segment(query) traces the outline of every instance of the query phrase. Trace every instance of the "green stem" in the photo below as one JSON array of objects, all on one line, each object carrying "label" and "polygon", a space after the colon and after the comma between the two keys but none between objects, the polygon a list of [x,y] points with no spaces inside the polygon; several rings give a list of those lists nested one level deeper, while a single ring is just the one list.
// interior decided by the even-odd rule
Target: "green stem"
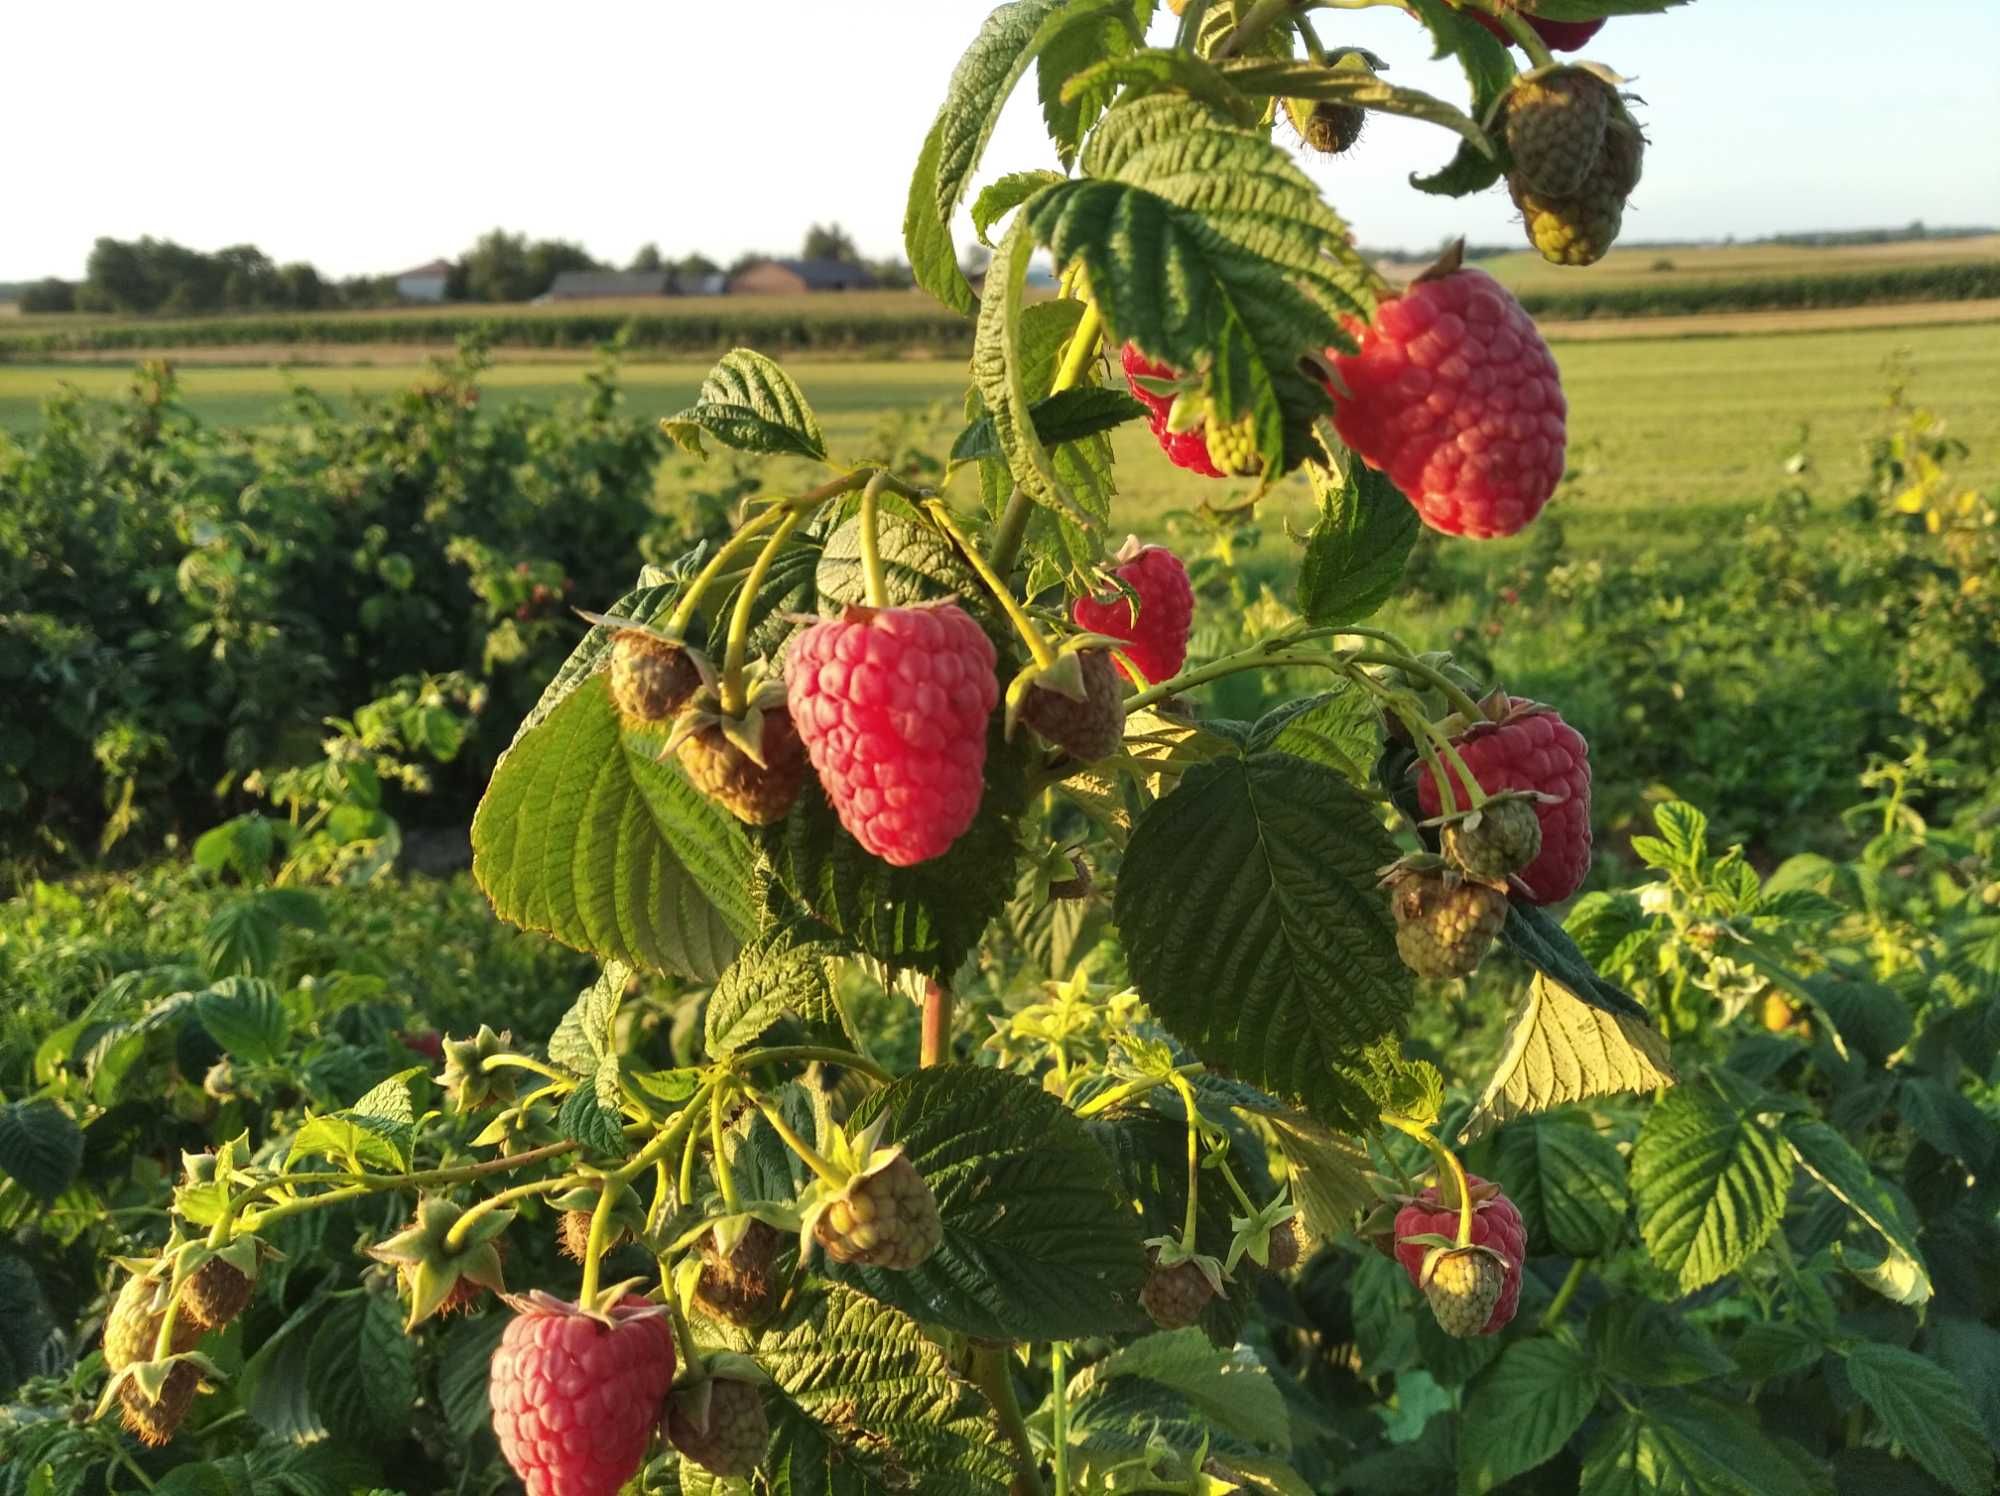
[{"label": "green stem", "polygon": [[669,617],[664,631],[678,638],[682,636],[692,619],[707,588],[752,542],[781,518],[784,512],[782,507],[774,506],[750,519],[722,544],[691,581]]},{"label": "green stem", "polygon": [[245,1223],[244,1230],[251,1232],[260,1232],[281,1220],[329,1205],[360,1198],[379,1191],[372,1181],[333,1190],[321,1195],[295,1198],[259,1211]]},{"label": "green stem", "polygon": [[889,606],[886,578],[880,555],[878,504],[885,473],[878,471],[869,479],[862,492],[859,515],[860,549],[864,577],[865,601],[870,608],[883,608]]},{"label": "green stem", "polygon": [[1545,1332],[1554,1328],[1560,1321],[1583,1279],[1587,1265],[1587,1259],[1578,1258],[1573,1260],[1567,1273],[1555,1296],[1540,1319],[1540,1329]]},{"label": "green stem", "polygon": [[1218,1152],[1215,1156],[1216,1166],[1237,1200],[1247,1215],[1255,1216],[1261,1208],[1249,1196],[1228,1164],[1225,1156]]},{"label": "green stem", "polygon": [[699,1149],[699,1132],[691,1126],[687,1132],[681,1151],[676,1179],[676,1193],[683,1204],[692,1202],[695,1192],[695,1180]]},{"label": "green stem", "polygon": [[[1160,1085],[1170,1083],[1167,1076],[1147,1076],[1132,1080],[1103,1093],[1075,1109],[1075,1115],[1080,1119],[1088,1119],[1134,1098],[1147,1094]],[[1205,1065],[1198,1062],[1180,1068],[1175,1074],[1191,1077],[1205,1072]]]},{"label": "green stem", "polygon": [[1548,46],[1523,16],[1510,5],[1485,4],[1480,7],[1494,16],[1510,32],[1537,69],[1551,66],[1555,63]]},{"label": "green stem", "polygon": [[593,1212],[584,1257],[582,1281],[577,1302],[587,1308],[594,1309],[599,1290],[601,1259],[609,1239],[614,1200],[618,1193],[618,1186],[608,1177],[600,1190],[599,1199]]},{"label": "green stem", "polygon": [[165,1359],[173,1353],[174,1332],[179,1310],[179,1292],[188,1275],[184,1269],[185,1258],[177,1256],[174,1271],[171,1278],[162,1319],[156,1334],[151,1359],[156,1361]]},{"label": "green stem", "polygon": [[1020,1480],[1017,1485],[1038,1496],[1042,1496],[1044,1489],[1031,1437],[1020,1407],[1006,1350],[1002,1347],[980,1346],[971,1351],[970,1378],[982,1390],[994,1408],[1001,1427],[1016,1450]]},{"label": "green stem", "polygon": [[1154,703],[1206,683],[1248,670],[1269,668],[1314,667],[1341,670],[1345,668],[1341,658],[1327,655],[1298,655],[1281,653],[1286,648],[1299,641],[1275,635],[1273,638],[1151,686],[1126,699],[1127,716]]},{"label": "green stem", "polygon": [[760,1111],[785,1143],[817,1175],[837,1188],[844,1188],[848,1182],[847,1178],[812,1147],[803,1140],[768,1100],[760,1094],[753,1093],[752,1099]]},{"label": "green stem", "polygon": [[[1015,485],[990,537],[987,556],[992,571],[1003,577],[1012,570],[1018,556],[1035,503],[1023,487]],[[1087,301],[1051,389],[1052,394],[1072,387],[1082,379],[1101,340],[1102,316],[1096,300]],[[1204,0],[1196,0],[1189,8],[1190,14],[1205,8]]]},{"label": "green stem", "polygon": [[1445,773],[1437,754],[1435,743],[1425,723],[1405,724],[1410,726],[1415,747],[1433,778],[1433,782],[1438,788],[1441,812],[1446,815],[1457,814],[1456,788],[1450,776]]},{"label": "green stem", "polygon": [[666,1157],[691,1129],[706,1102],[706,1091],[714,1082],[706,1082],[683,1109],[636,1155],[607,1178],[621,1185],[628,1185],[657,1161]]},{"label": "green stem", "polygon": [[728,1062],[731,1069],[740,1073],[767,1064],[810,1063],[816,1062],[836,1065],[862,1073],[880,1083],[886,1084],[894,1080],[894,1075],[870,1058],[857,1053],[826,1046],[802,1045],[787,1045],[744,1051],[732,1056]]},{"label": "green stem", "polygon": [[532,1072],[558,1085],[573,1088],[576,1082],[574,1077],[566,1074],[545,1063],[528,1056],[509,1053],[502,1053],[485,1058],[481,1064],[502,1068],[515,1068]]},{"label": "green stem", "polygon": [[1236,54],[1245,46],[1253,42],[1274,24],[1285,17],[1300,0],[1257,0],[1229,34],[1214,50],[1211,59],[1218,62]]},{"label": "green stem", "polygon": [[1056,654],[1033,620],[1014,597],[1010,589],[992,569],[954,521],[942,500],[933,499],[925,502],[924,510],[955,545],[1001,607],[1038,665],[1045,670],[1056,664]]},{"label": "green stem", "polygon": [[1181,1245],[1191,1253],[1197,1245],[1199,1177],[1202,1130],[1201,1116],[1191,1085],[1177,1070],[1171,1080],[1187,1111],[1188,1131],[1188,1184],[1186,1208]]},{"label": "green stem", "polygon": [[953,993],[948,985],[935,979],[927,983],[920,1024],[920,1069],[947,1063],[950,1057],[950,1035],[953,1018]]},{"label": "green stem", "polygon": [[724,1089],[719,1086],[710,1092],[709,1113],[709,1125],[713,1167],[721,1192],[725,1209],[730,1214],[738,1213],[739,1205],[732,1172],[727,1163],[724,1145],[723,1110]]},{"label": "green stem", "polygon": [[1474,1210],[1465,1171],[1455,1156],[1425,1126],[1391,1113],[1383,1113],[1382,1119],[1384,1123],[1422,1142],[1436,1162],[1441,1178],[1448,1176],[1454,1184],[1460,1219],[1455,1243],[1460,1247],[1471,1246]]},{"label": "green stem", "polygon": [[683,1367],[691,1368],[701,1364],[699,1346],[681,1309],[677,1296],[669,1291],[664,1296],[670,1315],[670,1323],[679,1359]]},{"label": "green stem", "polygon": [[1103,327],[1101,310],[1095,298],[1085,301],[1084,308],[1051,388],[1051,394],[1072,388],[1080,383],[1100,344]]},{"label": "green stem", "polygon": [[143,1490],[150,1492],[156,1490],[156,1485],[121,1447],[115,1451],[117,1460],[123,1467],[139,1484]]},{"label": "green stem", "polygon": [[1051,1398],[1051,1433],[1053,1448],[1054,1496],[1068,1496],[1068,1412],[1067,1405],[1066,1344],[1060,1341],[1051,1343],[1050,1351],[1052,1379]]},{"label": "green stem", "polygon": [[[1416,676],[1440,690],[1455,709],[1475,722],[1485,718],[1478,704],[1466,691],[1436,669],[1406,653],[1387,654],[1358,651],[1346,657],[1358,664],[1377,664],[1397,669]],[[1342,633],[1358,633],[1368,637],[1385,637],[1371,630],[1341,630]]]},{"label": "green stem", "polygon": [[[572,1141],[564,1141],[469,1165],[397,1174],[374,1175],[357,1179],[354,1174],[327,1172],[301,1172],[280,1175],[252,1186],[236,1199],[238,1210],[251,1199],[291,1184],[338,1184],[349,1188],[332,1192],[346,1199],[360,1193],[400,1190],[466,1182],[495,1173],[507,1172],[575,1150],[579,1145]],[[332,1198],[330,1194],[289,1201],[282,1207],[287,1215],[298,1213],[291,1206],[309,1207]],[[245,1225],[246,1230],[255,1231],[272,1213],[263,1211]]]},{"label": "green stem", "polygon": [[472,1224],[485,1214],[519,1200],[565,1188],[571,1188],[586,1181],[584,1175],[572,1173],[512,1186],[476,1201],[456,1220],[446,1234],[444,1243],[447,1250],[456,1251],[463,1247]]},{"label": "green stem", "polygon": [[805,516],[804,509],[788,509],[759,553],[739,592],[730,625],[720,694],[723,710],[731,717],[742,717],[747,703],[743,688],[743,677],[754,605],[775,558]]}]

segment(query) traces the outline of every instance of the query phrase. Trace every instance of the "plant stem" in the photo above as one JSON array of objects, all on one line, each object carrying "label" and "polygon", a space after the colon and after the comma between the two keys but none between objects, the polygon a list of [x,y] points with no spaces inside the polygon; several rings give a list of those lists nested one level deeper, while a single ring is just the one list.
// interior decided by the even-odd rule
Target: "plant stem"
[{"label": "plant stem", "polygon": [[1554,59],[1547,45],[1526,19],[1510,5],[1489,5],[1480,7],[1496,18],[1513,36],[1537,70],[1554,65]]},{"label": "plant stem", "polygon": [[[1169,1083],[1167,1076],[1148,1076],[1132,1080],[1103,1093],[1075,1109],[1075,1115],[1080,1119],[1088,1119],[1124,1102],[1146,1094],[1160,1085]],[[1197,1062],[1177,1069],[1177,1075],[1191,1077],[1205,1072],[1205,1065]]]},{"label": "plant stem", "polygon": [[1232,31],[1213,51],[1212,60],[1218,62],[1236,54],[1246,45],[1254,41],[1292,9],[1299,0],[1257,0]]},{"label": "plant stem", "polygon": [[670,1323],[675,1344],[683,1367],[688,1368],[700,1363],[699,1346],[674,1294],[668,1292],[664,1298],[670,1313]]},{"label": "plant stem", "polygon": [[599,1289],[601,1260],[609,1238],[613,1206],[618,1190],[614,1182],[607,1178],[602,1187],[592,1217],[584,1257],[582,1280],[578,1302],[587,1308],[594,1308]]},{"label": "plant stem", "polygon": [[1225,1156],[1218,1152],[1215,1157],[1216,1166],[1237,1200],[1247,1214],[1253,1216],[1257,1214],[1260,1208],[1247,1193],[1228,1164]]},{"label": "plant stem", "polygon": [[949,988],[934,979],[927,983],[922,1012],[919,1067],[930,1067],[946,1063],[950,1057],[950,1034],[953,1012],[953,996]]},{"label": "plant stem", "polygon": [[1551,1330],[1559,1323],[1564,1312],[1568,1307],[1584,1277],[1588,1259],[1576,1258],[1572,1262],[1555,1296],[1540,1319],[1539,1328],[1545,1332]]},{"label": "plant stem", "polygon": [[1281,652],[1296,640],[1275,636],[1268,640],[1151,686],[1126,699],[1127,715],[1196,686],[1251,669],[1303,667],[1315,667],[1339,670],[1344,668],[1341,658],[1327,655],[1294,655]]},{"label": "plant stem", "polygon": [[746,549],[751,542],[780,519],[784,511],[779,507],[773,507],[751,518],[723,543],[692,580],[667,621],[665,632],[681,638],[692,619],[706,590],[730,563]]},{"label": "plant stem", "polygon": [[1177,1070],[1170,1080],[1181,1099],[1188,1115],[1188,1191],[1181,1245],[1191,1253],[1197,1245],[1198,1207],[1201,1142],[1201,1115],[1191,1085]]},{"label": "plant stem", "polygon": [[868,481],[862,492],[859,515],[860,551],[864,577],[865,601],[870,608],[883,608],[889,606],[887,586],[879,549],[878,501],[885,473],[878,471]]},{"label": "plant stem", "polygon": [[1100,344],[1103,327],[1101,308],[1093,297],[1085,302],[1083,313],[1073,334],[1051,388],[1051,394],[1071,388],[1081,381]]},{"label": "plant stem", "polygon": [[1035,1496],[1043,1496],[1044,1488],[1031,1437],[1018,1401],[1007,1351],[1000,1347],[978,1346],[971,1351],[970,1378],[980,1387],[994,1408],[1001,1427],[1015,1447],[1022,1485]]},{"label": "plant stem", "polygon": [[882,1084],[887,1084],[895,1078],[892,1073],[871,1059],[858,1053],[825,1046],[803,1045],[786,1045],[743,1051],[731,1057],[728,1062],[731,1069],[740,1072],[765,1064],[808,1063],[816,1062],[836,1065],[859,1072]]},{"label": "plant stem", "polygon": [[1391,1113],[1383,1113],[1382,1121],[1424,1144],[1437,1164],[1441,1185],[1446,1176],[1451,1180],[1456,1194],[1459,1216],[1456,1244],[1460,1247],[1471,1245],[1474,1210],[1464,1169],[1455,1156],[1423,1125]]},{"label": "plant stem", "polygon": [[1066,1343],[1051,1342],[1050,1350],[1052,1379],[1051,1398],[1051,1435],[1053,1447],[1054,1496],[1068,1496],[1068,1412],[1067,1408]]},{"label": "plant stem", "polygon": [[620,1185],[628,1185],[655,1162],[665,1157],[691,1129],[706,1102],[706,1092],[715,1082],[709,1081],[703,1086],[673,1118],[639,1153],[607,1177]]},{"label": "plant stem", "polygon": [[732,1172],[727,1165],[724,1146],[723,1111],[724,1088],[718,1086],[711,1091],[709,1105],[709,1125],[713,1167],[721,1192],[725,1209],[730,1214],[738,1213],[739,1205]]},{"label": "plant stem", "polygon": [[573,1173],[512,1186],[477,1201],[465,1211],[447,1232],[444,1241],[446,1248],[454,1251],[463,1247],[471,1224],[484,1214],[518,1200],[585,1183],[585,1176]]},{"label": "plant stem", "polygon": [[483,1065],[505,1068],[517,1068],[536,1074],[555,1084],[571,1088],[576,1084],[574,1076],[567,1075],[547,1064],[528,1056],[509,1053],[503,1053],[488,1057],[482,1061]]},{"label": "plant stem", "polygon": [[785,512],[776,529],[760,551],[739,592],[730,625],[720,694],[723,710],[731,717],[741,717],[747,705],[742,680],[755,601],[777,555],[804,517],[804,509],[790,509]]},{"label": "plant stem", "polygon": [[[1454,708],[1475,721],[1484,720],[1484,716],[1477,702],[1462,688],[1434,668],[1406,653],[1388,654],[1369,652],[1359,652],[1348,655],[1349,659],[1358,664],[1378,664],[1417,676],[1441,691]],[[1342,630],[1370,637],[1383,637],[1375,632],[1365,630]]]},{"label": "plant stem", "polygon": [[752,1093],[752,1098],[759,1110],[785,1143],[817,1176],[838,1188],[844,1188],[849,1180],[810,1145],[805,1142],[762,1094]]},{"label": "plant stem", "polygon": [[951,517],[948,507],[940,499],[930,499],[923,504],[925,511],[954,544],[997,601],[1028,648],[1037,665],[1046,670],[1056,663],[1056,654],[1033,620],[1016,600],[1007,584],[995,573]]}]

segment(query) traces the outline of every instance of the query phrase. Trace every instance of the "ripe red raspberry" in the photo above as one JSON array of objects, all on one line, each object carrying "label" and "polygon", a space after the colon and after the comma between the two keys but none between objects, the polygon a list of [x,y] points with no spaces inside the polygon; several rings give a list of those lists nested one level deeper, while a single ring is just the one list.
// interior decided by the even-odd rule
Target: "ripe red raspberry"
[{"label": "ripe red raspberry", "polygon": [[[1492,1334],[1505,1326],[1516,1313],[1526,1252],[1525,1226],[1517,1208],[1494,1184],[1469,1173],[1466,1180],[1475,1204],[1471,1245],[1490,1248],[1504,1258],[1507,1266],[1505,1283],[1480,1334]],[[1415,1285],[1424,1289],[1423,1266],[1430,1247],[1408,1239],[1420,1235],[1434,1235],[1456,1242],[1459,1212],[1439,1205],[1439,1191],[1432,1185],[1399,1210],[1395,1222],[1395,1256]]]},{"label": "ripe red raspberry", "polygon": [[1381,301],[1373,325],[1356,329],[1360,349],[1352,356],[1329,349],[1328,357],[1346,388],[1332,387],[1337,433],[1370,466],[1384,471],[1430,526],[1445,533],[1479,539],[1513,535],[1535,519],[1564,474],[1566,405],[1556,364],[1534,323],[1515,298],[1483,271],[1460,268],[1415,282],[1404,294]]},{"label": "ripe red raspberry", "polygon": [[795,637],[788,650],[787,679],[789,712],[830,801],[844,826],[866,850],[897,867],[917,864],[942,855],[972,822],[981,801],[988,720],[998,697],[995,649],[977,623],[953,601],[895,608],[849,607],[841,618],[819,621]]},{"label": "ripe red raspberry", "polygon": [[[1477,723],[1453,741],[1466,766],[1488,795],[1504,790],[1532,790],[1557,798],[1534,806],[1541,826],[1541,850],[1517,875],[1535,904],[1553,904],[1571,897],[1581,886],[1591,866],[1591,779],[1586,740],[1553,711],[1514,697],[1502,721]],[[1442,813],[1438,788],[1427,766],[1418,768],[1418,800],[1426,818]],[[1460,810],[1465,807],[1464,789],[1454,769],[1452,779]]]},{"label": "ripe red raspberry", "polygon": [[1205,428],[1199,427],[1177,433],[1170,431],[1166,422],[1175,397],[1148,389],[1135,376],[1164,380],[1178,379],[1181,372],[1168,365],[1146,359],[1133,344],[1127,343],[1122,351],[1122,362],[1132,393],[1148,408],[1148,427],[1174,465],[1205,477],[1220,478],[1225,475],[1210,458]]},{"label": "ripe red raspberry", "polygon": [[489,1389],[494,1429],[504,1454],[532,1496],[613,1496],[639,1468],[673,1376],[675,1356],[668,1324],[639,1299],[628,1297],[613,1310],[611,1325],[586,1314],[573,1304],[539,1294],[519,1302],[520,1312],[508,1324],[490,1365]]},{"label": "ripe red raspberry", "polygon": [[1046,684],[1033,684],[1022,703],[1018,716],[1044,739],[1082,763],[1094,762],[1116,753],[1123,746],[1125,714],[1122,692],[1111,655],[1103,649],[1078,651],[1077,664],[1084,695],[1080,698],[1068,696]]},{"label": "ripe red raspberry", "polygon": [[[1552,51],[1576,51],[1586,45],[1604,25],[1604,19],[1585,21],[1568,21],[1549,19],[1531,15],[1526,17],[1529,25]],[[1495,18],[1473,11],[1464,12],[1504,42],[1512,45],[1514,38],[1504,25]]]},{"label": "ripe red raspberry", "polygon": [[1118,554],[1115,573],[1138,599],[1138,617],[1134,617],[1132,599],[1121,593],[1104,603],[1090,597],[1077,598],[1071,611],[1075,623],[1085,631],[1125,641],[1125,653],[1144,678],[1135,682],[1142,687],[1173,678],[1185,662],[1194,604],[1192,588],[1182,561],[1171,551],[1159,546],[1141,546],[1134,536]]}]

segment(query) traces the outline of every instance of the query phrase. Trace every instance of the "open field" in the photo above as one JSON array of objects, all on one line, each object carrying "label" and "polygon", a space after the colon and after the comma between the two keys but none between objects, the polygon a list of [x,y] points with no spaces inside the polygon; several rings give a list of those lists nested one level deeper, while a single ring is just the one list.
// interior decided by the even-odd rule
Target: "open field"
[{"label": "open field", "polygon": [[1551,265],[1528,249],[1477,263],[1519,293],[1727,280],[1763,280],[1876,272],[1884,270],[2000,262],[2000,234],[1962,238],[1816,248],[1779,245],[1613,248],[1598,264],[1582,269]]}]

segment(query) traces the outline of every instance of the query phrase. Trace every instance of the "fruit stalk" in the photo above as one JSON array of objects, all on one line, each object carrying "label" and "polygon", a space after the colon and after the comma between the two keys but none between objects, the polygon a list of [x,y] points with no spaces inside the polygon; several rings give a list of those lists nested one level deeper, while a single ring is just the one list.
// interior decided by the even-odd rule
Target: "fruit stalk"
[{"label": "fruit stalk", "polygon": [[949,1039],[953,1013],[953,996],[949,987],[933,979],[927,985],[922,1011],[919,1067],[930,1067],[945,1063],[950,1053]]},{"label": "fruit stalk", "polygon": [[742,716],[746,706],[743,683],[752,613],[756,598],[777,555],[801,521],[806,511],[799,508],[789,509],[760,551],[742,586],[730,624],[721,689],[721,701],[724,711],[732,716]]},{"label": "fruit stalk", "polygon": [[940,498],[924,500],[924,511],[955,545],[1001,607],[1038,666],[1047,669],[1056,664],[1056,654],[1033,620],[1014,597],[1010,589],[992,569],[951,517],[948,507]]},{"label": "fruit stalk", "polygon": [[600,1190],[598,1201],[593,1211],[584,1257],[582,1281],[578,1297],[579,1304],[595,1307],[599,1292],[601,1260],[610,1240],[610,1228],[617,1189],[608,1179]]},{"label": "fruit stalk", "polygon": [[1554,66],[1553,56],[1547,44],[1522,15],[1511,6],[1481,3],[1480,7],[1494,16],[1522,48],[1535,68]]},{"label": "fruit stalk", "polygon": [[1057,1340],[1050,1345],[1051,1373],[1051,1440],[1053,1447],[1053,1496],[1068,1496],[1068,1418],[1067,1405],[1066,1344]]},{"label": "fruit stalk", "polygon": [[760,1093],[751,1093],[755,1105],[789,1148],[818,1176],[839,1190],[848,1184],[847,1177],[799,1136],[777,1109]]},{"label": "fruit stalk", "polygon": [[881,1084],[888,1084],[896,1077],[871,1059],[860,1054],[827,1046],[805,1045],[787,1045],[742,1051],[727,1060],[730,1070],[740,1073],[765,1065],[825,1063],[856,1071]]},{"label": "fruit stalk", "polygon": [[1547,1332],[1556,1326],[1572,1300],[1584,1276],[1588,1259],[1578,1258],[1573,1260],[1558,1291],[1541,1317],[1539,1326],[1542,1331]]},{"label": "fruit stalk", "polygon": [[1447,1176],[1451,1179],[1456,1195],[1459,1217],[1456,1245],[1462,1248],[1472,1244],[1473,1203],[1464,1169],[1455,1156],[1425,1126],[1391,1113],[1384,1113],[1382,1121],[1424,1144],[1436,1162],[1441,1179]]},{"label": "fruit stalk", "polygon": [[1002,1347],[978,1346],[971,1351],[969,1371],[971,1380],[980,1388],[994,1408],[1001,1427],[1015,1448],[1020,1481],[1017,1488],[1023,1487],[1035,1496],[1042,1496],[1045,1490],[1032,1440],[1021,1409],[1013,1382],[1007,1351]]},{"label": "fruit stalk", "polygon": [[723,1088],[718,1086],[710,1093],[709,1114],[709,1125],[712,1162],[726,1212],[733,1215],[739,1211],[739,1205],[732,1170],[727,1166],[724,1145],[723,1110]]},{"label": "fruit stalk", "polygon": [[1189,1173],[1186,1208],[1181,1243],[1186,1250],[1193,1253],[1197,1244],[1199,1178],[1200,1174],[1202,1133],[1201,1116],[1191,1084],[1177,1070],[1170,1079],[1188,1115],[1188,1161]]}]

